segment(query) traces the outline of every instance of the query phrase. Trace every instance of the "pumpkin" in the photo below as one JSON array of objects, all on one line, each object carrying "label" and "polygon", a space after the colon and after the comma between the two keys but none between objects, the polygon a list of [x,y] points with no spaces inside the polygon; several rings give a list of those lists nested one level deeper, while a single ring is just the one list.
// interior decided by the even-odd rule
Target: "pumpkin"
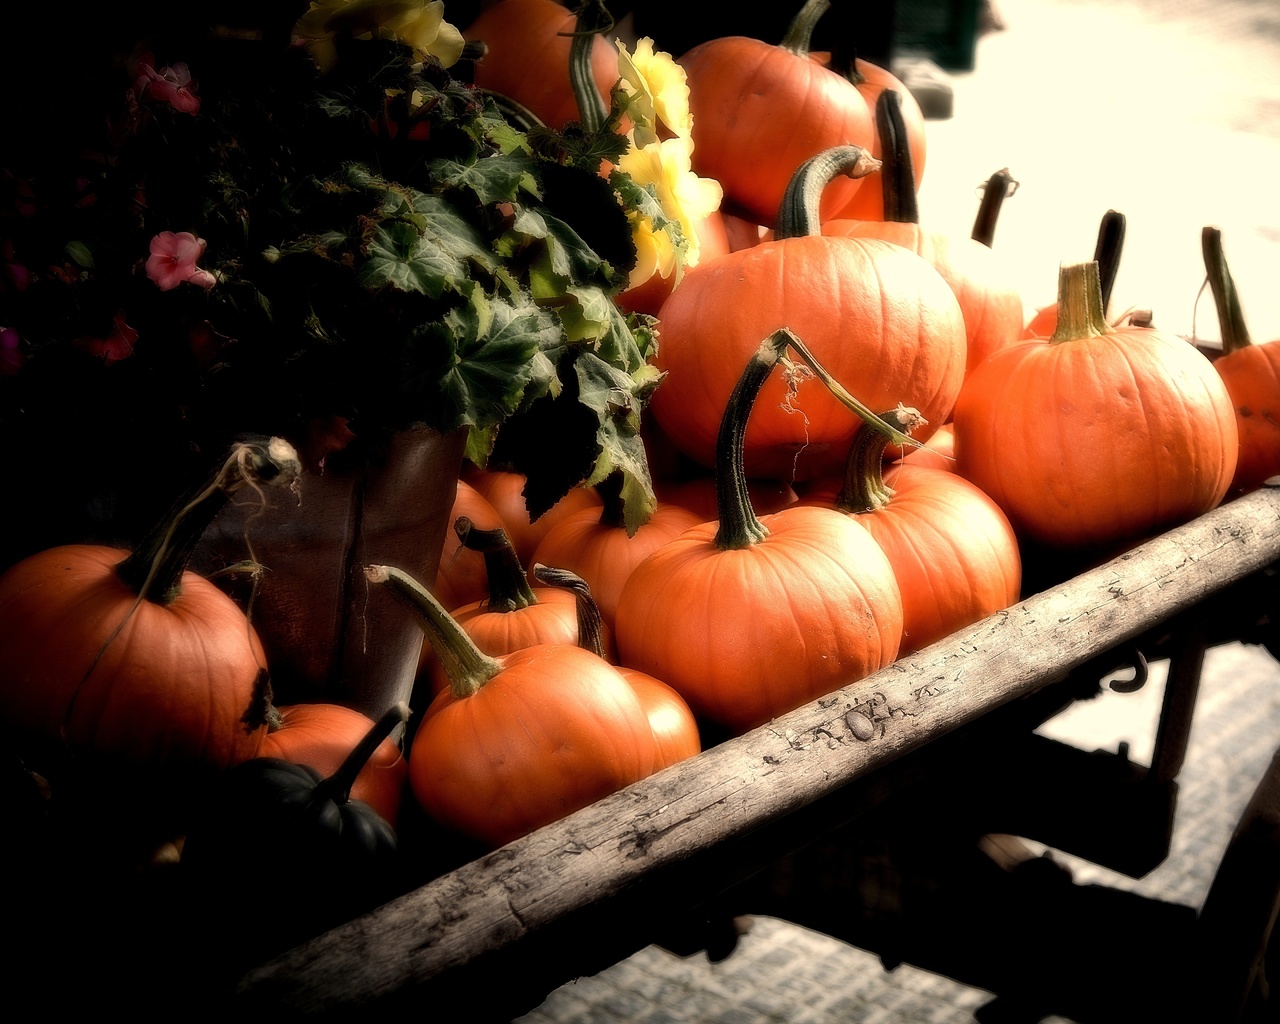
[{"label": "pumpkin", "polygon": [[[478,88],[497,93],[518,102],[551,129],[560,130],[569,122],[583,120],[570,77],[570,52],[578,26],[578,16],[556,0],[500,0],[485,7],[462,33],[465,39],[484,43],[485,54],[475,61],[473,81]],[[593,34],[590,46],[590,69],[604,106],[619,76],[617,52],[601,34]]]},{"label": "pumpkin", "polygon": [[793,333],[778,329],[750,358],[728,403],[718,445],[719,519],[687,530],[643,560],[628,578],[618,605],[616,637],[621,663],[664,681],[678,691],[699,717],[737,734],[882,668],[897,657],[902,632],[902,598],[888,558],[858,521],[831,509],[796,505],[757,519],[748,499],[741,457],[747,419],[763,384],[790,344],[816,372],[819,364]]},{"label": "pumpkin", "polygon": [[[531,564],[537,545],[553,525],[565,515],[583,508],[599,508],[603,501],[593,487],[574,487],[537,518],[532,518],[524,494],[527,478],[524,474],[495,468],[480,469],[469,465],[464,472],[464,480],[493,509],[511,541],[517,556],[523,564]],[[495,524],[476,521],[486,529]]]},{"label": "pumpkin", "polygon": [[618,599],[630,573],[645,557],[702,520],[697,514],[681,506],[659,501],[646,520],[632,532],[625,523],[620,488],[622,474],[613,474],[598,487],[604,501],[600,510],[583,509],[567,516],[551,528],[536,549],[533,561],[555,568],[566,569],[582,577],[590,587],[607,630],[614,631]]},{"label": "pumpkin", "polygon": [[[655,484],[655,490],[660,501],[685,508],[694,513],[702,523],[717,518],[717,486],[715,476],[707,474],[688,479]],[[771,514],[797,502],[799,497],[795,488],[788,481],[767,479],[750,479],[747,484],[748,492],[753,508],[759,514]]]},{"label": "pumpkin", "polygon": [[260,894],[264,912],[258,915],[253,928],[223,953],[245,969],[310,937],[375,908],[400,890],[397,832],[368,804],[350,797],[353,784],[370,757],[408,717],[408,707],[401,703],[391,708],[369,727],[332,774],[276,757],[257,757],[240,763],[222,775],[184,843],[180,867],[203,928],[222,938],[243,912],[244,901]]},{"label": "pumpkin", "polygon": [[[901,113],[909,149],[914,187],[918,190],[923,180],[927,146],[925,119],[919,104],[904,84],[888,69],[858,57],[851,46],[844,51],[837,50],[829,54],[818,52],[812,53],[811,57],[849,79],[864,99],[872,118],[871,155],[883,160],[878,100],[887,89],[901,97]],[[875,220],[883,217],[884,203],[881,175],[871,175],[865,178],[849,204],[834,213],[835,218],[859,220]],[[852,42],[852,36],[846,32],[841,38]]]},{"label": "pumpkin", "polygon": [[965,383],[954,413],[957,470],[997,501],[1021,536],[1051,547],[1097,547],[1138,538],[1195,517],[1218,505],[1228,490],[1237,461],[1238,434],[1231,399],[1209,360],[1182,338],[1148,327],[1110,327],[1103,316],[1097,262],[1064,265],[1060,274],[1058,329],[1050,340],[1019,342],[992,355]]},{"label": "pumpkin", "polygon": [[[869,423],[860,429],[851,448],[846,473],[840,487],[806,494],[802,502],[832,508],[857,518],[885,552],[897,578],[903,603],[903,653],[913,652],[1018,601],[1022,578],[1020,549],[1012,527],[1001,509],[974,484],[954,473],[909,463],[882,470],[888,436]],[[904,433],[911,433],[919,418],[915,410],[900,407],[880,417]]]},{"label": "pumpkin", "polygon": [[[368,716],[352,708],[332,703],[305,703],[277,707],[269,718],[269,727],[256,756],[282,760],[305,766],[324,776],[333,776],[375,724]],[[362,765],[350,788],[349,797],[367,804],[392,827],[397,824],[407,782],[408,764],[396,740],[388,735]]]},{"label": "pumpkin", "polygon": [[9,732],[37,745],[60,747],[89,762],[165,770],[157,775],[181,774],[183,770],[223,770],[256,754],[264,736],[270,691],[264,649],[244,612],[212,582],[185,569],[199,535],[232,492],[274,484],[288,485],[302,469],[294,449],[276,439],[236,445],[213,479],[150,532],[132,552],[94,544],[66,544],[27,556],[0,576],[0,720]]},{"label": "pumpkin", "polygon": [[[795,174],[775,238],[695,266],[662,307],[656,366],[667,373],[648,406],[666,434],[697,464],[714,467],[718,425],[740,370],[769,333],[785,326],[798,335],[834,376],[863,400],[885,407],[908,401],[933,424],[947,421],[965,373],[965,322],[954,293],[928,261],[896,244],[873,238],[824,237],[816,221],[816,197],[837,173],[865,173],[872,163],[863,149],[840,146],[807,163]],[[768,380],[748,426],[743,451],[748,476],[799,481],[839,470],[856,428],[856,419],[822,388],[804,388],[792,395],[785,379]]]},{"label": "pumpkin", "polygon": [[[618,666],[619,671],[638,697],[649,721],[656,744],[654,772],[700,753],[702,748],[699,727],[691,708],[675,689],[664,682],[638,670],[625,666]],[[589,585],[580,577],[569,571],[538,565],[534,567],[536,578],[550,586],[563,588],[575,597],[578,626],[578,645],[603,657],[608,657],[603,641],[603,627],[599,607],[592,596]]]},{"label": "pumpkin", "polygon": [[881,133],[883,212],[874,219],[852,220],[838,217],[822,223],[822,233],[831,236],[880,238],[902,246],[920,255],[938,271],[958,299],[966,329],[966,373],[996,350],[1021,338],[1025,305],[1009,271],[993,248],[973,238],[930,230],[920,224],[908,135],[903,122],[901,93],[890,89],[880,92],[878,124]]},{"label": "pumpkin", "polygon": [[1202,230],[1202,251],[1222,336],[1222,355],[1212,363],[1225,384],[1235,411],[1239,440],[1238,462],[1232,483],[1233,491],[1254,490],[1267,479],[1280,473],[1280,339],[1259,343],[1253,342],[1240,303],[1239,296],[1224,253],[1220,228],[1208,226]]},{"label": "pumpkin", "polygon": [[[875,143],[871,117],[862,95],[851,81],[809,58],[809,44],[814,25],[829,5],[828,0],[807,0],[779,45],[744,36],[722,36],[699,43],[678,59],[685,72],[693,125],[693,169],[699,176],[717,179],[724,189],[723,209],[754,223],[772,227],[791,175],[805,160],[835,145],[853,145],[869,148]],[[835,184],[822,202],[827,217],[851,203],[862,182],[850,178]]]},{"label": "pumpkin", "polygon": [[385,585],[419,615],[423,630],[449,673],[450,688],[440,693],[425,710],[410,748],[410,788],[422,808],[440,825],[492,846],[500,846],[649,775],[655,763],[655,740],[643,707],[618,670],[596,654],[570,644],[541,644],[498,657],[485,656],[419,581],[397,567],[374,564],[365,568],[369,582]]},{"label": "pumpkin", "polygon": [[954,424],[947,423],[938,428],[932,435],[927,446],[905,450],[897,460],[905,465],[926,466],[948,472],[955,472],[955,445]]},{"label": "pumpkin", "polygon": [[[578,643],[578,619],[574,595],[568,591],[547,587],[532,587],[504,529],[481,530],[463,516],[454,523],[454,529],[464,548],[482,554],[490,587],[487,597],[449,610],[450,614],[485,654],[499,655],[541,643]],[[433,696],[449,686],[449,679],[443,663],[433,658],[431,662],[431,692]],[[611,639],[605,639],[605,649],[611,649]]]}]

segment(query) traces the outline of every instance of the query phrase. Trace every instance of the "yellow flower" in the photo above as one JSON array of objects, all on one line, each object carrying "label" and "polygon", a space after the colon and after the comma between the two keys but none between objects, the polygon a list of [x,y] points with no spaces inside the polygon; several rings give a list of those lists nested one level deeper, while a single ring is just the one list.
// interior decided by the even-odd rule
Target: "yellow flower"
[{"label": "yellow flower", "polygon": [[623,40],[615,41],[619,51],[619,71],[622,89],[627,95],[627,112],[633,121],[636,144],[645,147],[657,141],[657,127],[660,122],[675,136],[688,137],[692,129],[692,119],[689,107],[689,93],[685,71],[667,52],[655,52],[652,38],[644,37],[637,41],[634,54],[629,53]]},{"label": "yellow flower", "polygon": [[629,280],[629,286],[633,287],[645,281],[656,272],[665,278],[687,266],[695,266],[699,258],[699,242],[695,225],[719,208],[723,195],[721,185],[713,179],[698,177],[691,168],[692,140],[679,136],[641,147],[633,146],[620,160],[618,166],[638,184],[653,190],[664,216],[675,230],[653,224],[648,217],[633,220],[633,234],[640,256]]},{"label": "yellow flower", "polygon": [[463,35],[455,26],[443,20],[444,0],[312,0],[310,8],[294,25],[294,37],[306,45],[321,70],[329,70],[336,60],[335,35],[341,33],[364,39],[376,38],[397,40],[413,48],[416,61],[433,55],[446,67],[453,65],[460,58],[464,43]]}]

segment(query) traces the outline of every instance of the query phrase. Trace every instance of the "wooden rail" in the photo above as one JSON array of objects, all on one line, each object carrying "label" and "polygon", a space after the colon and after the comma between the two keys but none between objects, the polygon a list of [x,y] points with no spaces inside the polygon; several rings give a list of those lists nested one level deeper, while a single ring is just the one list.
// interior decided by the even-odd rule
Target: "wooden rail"
[{"label": "wooden rail", "polygon": [[1086,662],[1280,559],[1280,487],[1250,493],[1057,586],[1053,586],[870,676],[641,782],[450,872],[362,918],[353,920],[243,975],[237,987],[236,1003],[304,1016],[344,1015],[417,990],[429,990],[434,979],[479,957],[521,941],[628,888],[656,871],[678,871],[691,857],[786,816],[1014,700],[1042,689]]}]

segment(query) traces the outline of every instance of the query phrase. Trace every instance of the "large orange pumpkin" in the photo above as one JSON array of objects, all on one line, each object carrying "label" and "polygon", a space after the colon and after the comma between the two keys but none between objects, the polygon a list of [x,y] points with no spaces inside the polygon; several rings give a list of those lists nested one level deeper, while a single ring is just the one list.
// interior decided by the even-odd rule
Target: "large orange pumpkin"
[{"label": "large orange pumpkin", "polygon": [[384,584],[420,614],[425,633],[449,671],[451,687],[438,695],[423,713],[410,750],[410,786],[417,800],[433,819],[452,829],[493,846],[505,844],[651,774],[657,757],[654,734],[638,696],[615,668],[596,654],[573,645],[542,644],[496,658],[484,655],[425,588],[395,566],[368,566],[365,573],[372,583]]},{"label": "large orange pumpkin", "polygon": [[264,737],[270,692],[265,651],[243,610],[211,582],[185,569],[192,547],[217,510],[236,489],[293,481],[301,468],[291,445],[237,444],[214,480],[172,517],[167,517],[131,552],[101,545],[68,544],[32,554],[0,575],[0,723],[12,736],[46,745],[60,745],[88,763],[163,770],[176,776],[186,771],[220,770],[255,756]]},{"label": "large orange pumpkin", "polygon": [[[772,227],[791,174],[806,160],[831,146],[854,145],[869,149],[875,143],[872,122],[865,100],[852,82],[809,57],[809,43],[814,24],[829,4],[809,0],[795,17],[782,43],[775,44],[744,36],[721,36],[698,44],[678,59],[686,74],[693,125],[693,169],[698,175],[717,179],[724,189],[723,209],[755,223]],[[824,215],[831,216],[851,203],[862,182],[849,179],[836,184],[823,199]]]},{"label": "large orange pumpkin", "polygon": [[[806,494],[802,503],[829,507],[855,517],[874,537],[893,566],[903,600],[903,652],[913,652],[1018,601],[1022,581],[1021,554],[1012,526],[997,504],[972,483],[953,472],[907,463],[882,470],[888,437],[871,424],[861,428],[852,447],[843,483]],[[881,415],[886,422],[910,434],[917,418],[914,410],[901,408]]]},{"label": "large orange pumpkin", "polygon": [[1097,262],[1062,267],[1057,331],[1049,341],[1023,341],[998,351],[973,372],[962,391],[954,413],[957,470],[997,501],[1021,535],[1051,547],[1097,547],[1137,538],[1200,515],[1216,506],[1227,493],[1237,462],[1238,433],[1229,393],[1207,358],[1182,338],[1147,327],[1110,327],[1102,315]]},{"label": "large orange pumpkin", "polygon": [[716,474],[722,483],[719,521],[697,525],[648,556],[630,575],[619,602],[616,639],[621,663],[661,679],[679,691],[697,715],[737,734],[877,670],[896,658],[901,640],[903,599],[885,554],[858,522],[831,509],[795,505],[758,519],[751,508],[741,467],[741,444],[748,415],[765,379],[796,336],[780,329],[753,353],[727,406]]},{"label": "large orange pumpkin", "polygon": [[883,162],[878,179],[881,185],[883,208],[875,217],[848,219],[845,213],[822,224],[823,235],[886,239],[917,253],[936,269],[957,297],[964,319],[967,345],[966,373],[994,351],[1021,338],[1024,321],[1024,301],[1007,267],[994,249],[972,237],[931,230],[921,224],[917,205],[909,135],[903,118],[903,95],[889,88],[879,94],[877,123],[881,133],[880,156]]},{"label": "large orange pumpkin", "polygon": [[[796,333],[839,381],[865,403],[884,409],[902,402],[919,409],[932,425],[947,421],[963,380],[966,359],[965,324],[957,299],[940,274],[920,256],[896,244],[873,238],[825,237],[818,232],[815,190],[810,186],[807,202],[788,206],[775,238],[702,264],[690,271],[660,310],[657,367],[668,372],[648,406],[668,437],[696,462],[713,467],[720,420],[741,368],[771,332],[785,326]],[[822,386],[801,384],[795,395],[781,376],[767,381],[747,429],[744,454],[748,476],[792,480],[807,479],[841,467],[857,422]],[[855,170],[866,151],[845,147],[825,152],[819,159]],[[806,164],[792,185],[831,181],[834,171],[810,173]]]}]

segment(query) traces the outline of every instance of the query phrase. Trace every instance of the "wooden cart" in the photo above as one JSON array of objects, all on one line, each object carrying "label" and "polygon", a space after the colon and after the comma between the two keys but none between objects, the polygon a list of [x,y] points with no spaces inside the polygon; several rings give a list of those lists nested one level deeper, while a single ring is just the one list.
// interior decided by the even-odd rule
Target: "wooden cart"
[{"label": "wooden cart", "polygon": [[[1167,856],[1183,759],[1206,648],[1238,639],[1280,652],[1276,573],[1280,558],[1280,487],[1265,487],[1062,582],[1050,582],[1017,604],[851,685],[628,788],[494,852],[459,865],[376,911],[338,927],[243,975],[234,994],[237,1011],[338,1019],[378,1012],[466,1006],[469,1017],[504,1021],[534,1008],[558,985],[603,969],[651,943],[723,957],[733,948],[735,915],[763,912],[812,926],[877,954],[888,968],[904,961],[998,994],[983,1020],[1034,1021],[1054,1012],[1081,1022],[1150,1020],[1259,1021],[1276,1015],[1265,981],[1280,893],[1280,753],[1261,782],[1231,841],[1203,907],[1185,907],[1099,886],[1078,885],[1048,857],[993,859],[977,849],[984,834],[1023,836],[1137,877]],[[1171,662],[1151,767],[1118,752],[1084,751],[1035,734],[1036,727],[1128,666],[1132,680],[1111,686],[1141,686],[1147,660]]]}]

